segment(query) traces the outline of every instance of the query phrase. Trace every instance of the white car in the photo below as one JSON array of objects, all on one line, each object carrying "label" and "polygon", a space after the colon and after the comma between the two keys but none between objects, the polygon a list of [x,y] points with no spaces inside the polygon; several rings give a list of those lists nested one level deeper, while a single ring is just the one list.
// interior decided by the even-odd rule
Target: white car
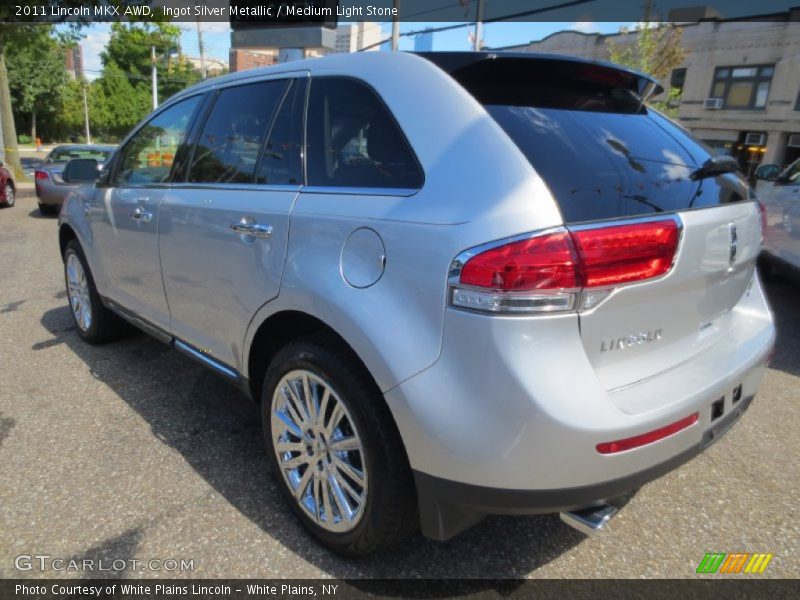
[{"label": "white car", "polygon": [[756,171],[757,183],[757,195],[764,208],[765,234],[763,253],[768,262],[780,266],[788,266],[800,272],[800,158],[780,173],[779,166],[773,164],[763,165]]}]

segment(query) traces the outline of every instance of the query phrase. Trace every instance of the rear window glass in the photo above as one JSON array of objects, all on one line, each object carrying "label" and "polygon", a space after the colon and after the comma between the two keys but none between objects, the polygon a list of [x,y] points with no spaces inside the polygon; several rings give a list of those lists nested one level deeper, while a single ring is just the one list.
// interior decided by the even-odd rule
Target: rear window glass
[{"label": "rear window glass", "polygon": [[636,94],[618,84],[605,68],[596,77],[589,67],[566,74],[554,69],[544,61],[522,59],[488,65],[478,63],[452,75],[483,104],[488,112],[517,145],[551,190],[567,223],[632,217],[704,207],[743,200],[748,197],[746,186],[738,175],[730,174],[694,181],[689,176],[711,156],[707,149],[684,130],[643,104]]},{"label": "rear window glass", "polygon": [[66,162],[70,160],[79,158],[84,159],[94,159],[100,162],[104,162],[108,157],[111,151],[105,150],[86,148],[75,148],[71,149],[54,149],[47,158],[47,162],[53,163]]}]

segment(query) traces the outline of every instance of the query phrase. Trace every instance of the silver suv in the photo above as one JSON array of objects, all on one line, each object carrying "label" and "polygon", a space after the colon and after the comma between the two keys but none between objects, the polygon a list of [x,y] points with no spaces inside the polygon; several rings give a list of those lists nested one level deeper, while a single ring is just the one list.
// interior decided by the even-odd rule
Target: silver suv
[{"label": "silver suv", "polygon": [[[237,385],[260,406],[269,461],[292,510],[322,543],[343,555],[363,555],[394,544],[417,530],[434,539],[447,540],[489,514],[561,512],[565,520],[590,532],[614,513],[607,502],[685,462],[717,439],[745,411],[757,390],[776,334],[754,265],[763,240],[757,203],[729,160],[716,157],[678,126],[643,103],[659,86],[647,77],[611,65],[555,56],[476,53],[429,54],[361,53],[279,65],[214,79],[178,94],[136,128],[105,166],[99,179],[74,191],[61,212],[59,232],[69,300],[80,336],[92,344],[114,339],[130,321]],[[64,170],[68,181],[94,180],[93,162],[75,159]]]}]

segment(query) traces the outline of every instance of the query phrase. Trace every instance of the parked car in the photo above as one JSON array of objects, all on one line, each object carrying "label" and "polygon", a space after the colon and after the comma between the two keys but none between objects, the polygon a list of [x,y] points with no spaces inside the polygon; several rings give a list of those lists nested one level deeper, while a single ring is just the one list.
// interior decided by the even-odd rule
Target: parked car
[{"label": "parked car", "polygon": [[[127,320],[203,364],[250,395],[260,406],[268,455],[279,486],[299,519],[323,544],[344,555],[365,555],[398,542],[418,529],[433,539],[446,540],[490,514],[560,512],[566,522],[588,533],[603,525],[616,510],[609,501],[691,459],[723,435],[752,403],[775,339],[774,325],[755,267],[762,236],[758,207],[734,160],[713,158],[691,135],[642,102],[658,85],[647,76],[608,64],[552,55],[478,53],[373,53],[342,54],[225,76],[197,85],[172,98],[131,132],[95,182],[72,191],[60,216],[59,237],[71,310],[79,335],[91,344],[109,341]],[[93,180],[95,162],[77,159],[67,164],[67,181]]]},{"label": "parked car", "polygon": [[800,272],[800,158],[784,170],[776,172],[777,165],[762,165],[757,171],[757,193],[765,212],[765,235],[763,253],[766,268],[770,269],[776,266],[783,268],[787,267],[796,272]]},{"label": "parked car", "polygon": [[115,146],[99,145],[79,145],[74,144],[58,146],[52,149],[41,164],[35,169],[34,180],[39,209],[42,214],[54,214],[58,212],[67,193],[76,187],[64,181],[62,175],[64,167],[68,161],[77,158],[86,158],[96,160],[99,166],[103,165],[113,150]]},{"label": "parked car", "polygon": [[20,159],[24,174],[29,180],[34,180],[35,176],[35,172],[38,167],[43,163],[43,159],[34,157],[21,157]]},{"label": "parked car", "polygon": [[0,207],[10,207],[14,206],[16,197],[16,186],[11,171],[0,161]]}]

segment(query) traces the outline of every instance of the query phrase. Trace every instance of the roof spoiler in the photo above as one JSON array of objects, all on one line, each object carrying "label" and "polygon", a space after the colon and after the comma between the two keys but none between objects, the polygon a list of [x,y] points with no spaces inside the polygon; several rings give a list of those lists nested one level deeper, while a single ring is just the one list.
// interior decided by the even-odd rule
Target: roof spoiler
[{"label": "roof spoiler", "polygon": [[665,90],[653,77],[609,62],[589,60],[565,55],[516,52],[420,52],[415,54],[432,62],[448,73],[455,76],[479,65],[485,65],[487,61],[512,61],[517,62],[528,61],[553,68],[553,72],[561,76],[572,76],[623,87],[634,93],[643,101],[654,95],[661,94]]}]

